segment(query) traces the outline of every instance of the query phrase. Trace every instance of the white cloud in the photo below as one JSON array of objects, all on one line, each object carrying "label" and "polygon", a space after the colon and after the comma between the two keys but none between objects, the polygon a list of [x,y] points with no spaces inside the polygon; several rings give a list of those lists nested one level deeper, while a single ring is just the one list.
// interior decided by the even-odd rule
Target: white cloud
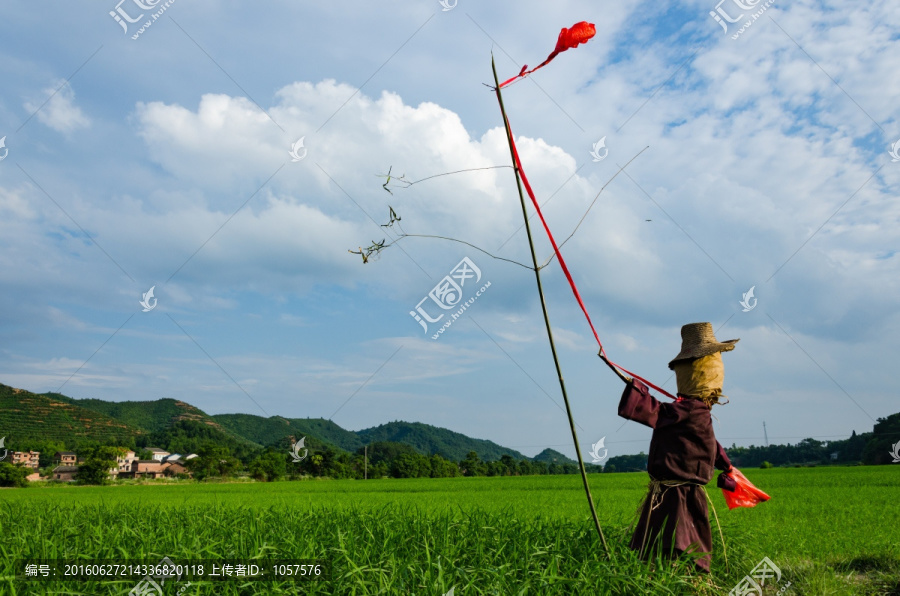
[{"label": "white cloud", "polygon": [[35,215],[34,210],[28,205],[28,201],[23,195],[21,189],[12,189],[0,188],[0,213],[4,214],[6,220],[27,220],[32,219]]},{"label": "white cloud", "polygon": [[65,81],[57,81],[55,85],[42,90],[45,95],[44,100],[33,102],[25,102],[24,107],[30,112],[36,112],[37,119],[47,126],[61,133],[70,133],[80,129],[88,128],[91,123],[89,119],[75,103],[75,93],[71,86]]}]

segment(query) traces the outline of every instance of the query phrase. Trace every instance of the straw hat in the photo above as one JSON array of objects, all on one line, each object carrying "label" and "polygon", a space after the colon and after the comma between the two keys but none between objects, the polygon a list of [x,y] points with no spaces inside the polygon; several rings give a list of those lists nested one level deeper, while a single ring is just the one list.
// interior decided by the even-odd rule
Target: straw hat
[{"label": "straw hat", "polygon": [[732,339],[721,343],[715,338],[712,325],[708,322],[685,324],[681,329],[682,345],[681,351],[669,364],[669,368],[674,370],[673,364],[683,360],[689,360],[706,356],[719,352],[732,351],[739,339]]}]

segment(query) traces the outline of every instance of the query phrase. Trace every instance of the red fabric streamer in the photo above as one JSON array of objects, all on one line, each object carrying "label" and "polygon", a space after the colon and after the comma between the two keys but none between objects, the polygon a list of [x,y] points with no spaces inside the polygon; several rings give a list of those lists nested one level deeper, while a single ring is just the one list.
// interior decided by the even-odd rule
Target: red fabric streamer
[{"label": "red fabric streamer", "polygon": [[758,503],[770,500],[769,495],[756,487],[735,467],[727,474],[734,479],[736,486],[734,491],[729,491],[724,488],[722,490],[723,495],[729,510],[739,507],[755,507]]},{"label": "red fabric streamer", "polygon": [[570,29],[562,28],[554,51],[549,55],[545,61],[533,69],[529,70],[527,65],[523,66],[519,74],[504,82],[500,86],[501,88],[518,79],[532,73],[546,65],[555,58],[558,54],[571,48],[575,48],[580,44],[585,43],[596,34],[596,29],[594,24],[584,21],[574,24]]},{"label": "red fabric streamer", "polygon": [[[594,326],[564,259],[544,217],[537,200],[521,164],[511,127],[507,119],[505,123],[510,138],[516,167],[519,173],[524,186],[537,212],[553,248],[557,258],[576,299],[588,322],[602,354],[606,356],[602,343]],[[650,387],[672,399],[677,399],[673,395],[653,383],[615,363],[610,360],[611,364],[626,374],[643,382]],[[560,39],[564,36],[561,32]]]}]

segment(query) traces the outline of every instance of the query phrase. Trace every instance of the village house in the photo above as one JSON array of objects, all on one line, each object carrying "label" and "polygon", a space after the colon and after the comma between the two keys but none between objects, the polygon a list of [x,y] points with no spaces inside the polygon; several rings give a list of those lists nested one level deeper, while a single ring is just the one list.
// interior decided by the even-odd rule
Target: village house
[{"label": "village house", "polygon": [[[137,459],[135,451],[129,450],[116,457],[116,466],[109,470],[110,479],[123,478],[143,478],[156,479],[164,477],[174,477],[180,474],[191,475],[184,463],[198,456],[192,453],[186,456],[176,453],[172,454],[159,448],[148,448],[154,459],[144,460]],[[76,452],[55,452],[54,458],[59,464],[53,470],[49,478],[61,482],[73,482],[78,469]],[[40,452],[14,452],[13,457],[13,462],[37,470]],[[39,474],[35,473],[29,476],[28,481],[40,480]]]},{"label": "village house", "polygon": [[[128,450],[116,457],[116,465],[109,470],[110,479],[123,478],[142,478],[157,479],[165,476],[172,477],[181,474],[191,475],[185,466],[184,461],[197,457],[195,453],[184,456],[178,453],[171,454],[167,451],[157,448],[147,448],[154,458],[145,460],[137,459],[135,450]],[[77,464],[78,458],[76,452],[56,452],[54,458],[59,464],[52,471],[50,479],[63,482],[73,482],[79,468]],[[34,462],[30,467],[37,470],[38,464],[39,452],[28,452],[21,454],[17,453],[15,459],[16,463]],[[37,474],[30,475],[28,480],[36,480],[40,478]]]},{"label": "village house", "polygon": [[15,465],[21,465],[36,470],[39,468],[39,458],[40,452],[36,451],[21,452],[13,452],[11,462]]},{"label": "village house", "polygon": [[161,462],[165,459],[164,458],[170,455],[170,452],[155,447],[151,447],[146,449],[152,454],[152,459]]},{"label": "village house", "polygon": [[125,454],[117,457],[117,473],[125,472],[130,471],[132,463],[136,458],[135,452],[129,449]]},{"label": "village house", "polygon": [[70,482],[74,481],[76,473],[78,472],[78,467],[73,465],[60,465],[53,469],[51,478],[54,480],[64,482]]},{"label": "village house", "polygon": [[182,463],[178,462],[172,462],[165,466],[164,465],[163,474],[167,477],[174,477],[180,474],[186,474],[190,477],[190,473],[187,469]]},{"label": "village house", "polygon": [[76,465],[77,461],[77,453],[69,451],[63,452],[56,452],[53,459],[61,465],[66,466],[72,466]]},{"label": "village house", "polygon": [[131,469],[123,472],[119,472],[118,476],[121,478],[149,478],[153,479],[162,477],[163,473],[163,466],[162,462],[155,460],[132,460]]}]

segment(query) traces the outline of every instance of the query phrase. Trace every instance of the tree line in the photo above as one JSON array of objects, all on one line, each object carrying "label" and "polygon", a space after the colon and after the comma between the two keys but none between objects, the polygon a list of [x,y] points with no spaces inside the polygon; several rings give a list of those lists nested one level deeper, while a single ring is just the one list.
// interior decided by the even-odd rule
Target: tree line
[{"label": "tree line", "polygon": [[[493,461],[482,461],[476,451],[470,451],[463,460],[455,462],[438,454],[424,455],[410,445],[387,441],[379,441],[351,453],[336,448],[313,437],[306,437],[306,448],[292,455],[293,437],[286,437],[263,449],[229,436],[223,439],[222,432],[196,421],[182,420],[159,432],[126,445],[104,445],[94,441],[83,441],[71,446],[58,441],[35,441],[16,449],[40,451],[41,473],[46,476],[52,471],[54,452],[75,449],[81,462],[76,481],[89,484],[101,484],[109,481],[109,469],[116,467],[116,458],[131,448],[139,459],[150,459],[151,455],[145,448],[152,443],[173,452],[195,453],[199,456],[183,462],[192,479],[201,480],[213,478],[250,477],[262,481],[310,477],[351,478],[437,478],[467,476],[513,476],[579,473],[578,465],[570,461],[558,463],[515,458],[507,454]],[[808,438],[796,444],[740,447],[734,446],[725,450],[736,467],[848,464],[891,464],[893,445],[900,443],[900,413],[878,419],[871,433],[852,434],[848,439],[826,442]],[[588,473],[646,471],[647,455],[643,453],[635,455],[613,456],[603,466],[584,464]],[[32,470],[0,461],[0,486],[26,486],[25,478]]]},{"label": "tree line", "polygon": [[[454,462],[438,454],[424,455],[410,445],[386,441],[379,441],[352,453],[336,450],[326,444],[310,450],[301,461],[295,463],[290,455],[285,457],[286,448],[270,448],[247,465],[249,475],[259,480],[273,480],[308,476],[340,479],[389,478],[440,478],[470,476],[512,476],[554,474],[574,474],[579,472],[577,464],[571,462],[555,463],[517,459],[505,453],[499,460],[482,461],[476,451],[470,451],[464,460]],[[586,464],[588,472],[602,472],[602,467]]]},{"label": "tree line", "polygon": [[[470,451],[464,460],[454,462],[438,454],[424,455],[410,445],[386,441],[376,442],[352,453],[336,449],[309,436],[305,442],[308,446],[295,457],[292,452],[292,441],[288,438],[260,451],[250,452],[241,448],[237,454],[229,446],[207,441],[193,451],[198,457],[182,462],[191,478],[198,480],[221,478],[250,477],[259,481],[294,480],[309,477],[325,477],[337,479],[392,478],[440,478],[470,476],[512,476],[579,473],[577,464],[570,462],[559,463],[516,459],[507,454],[495,461],[482,461],[476,451]],[[76,448],[80,463],[75,479],[80,484],[105,484],[110,482],[109,471],[117,465],[116,458],[126,453],[129,448],[116,445],[83,444]],[[0,486],[26,486],[25,478],[32,470],[0,461]],[[151,459],[151,453],[137,446],[135,455],[141,459]],[[600,466],[586,464],[587,471],[595,473],[603,472]],[[50,452],[51,463],[40,470],[44,475],[50,475],[53,466]],[[51,446],[54,451],[66,451],[65,445],[55,443]]]}]

